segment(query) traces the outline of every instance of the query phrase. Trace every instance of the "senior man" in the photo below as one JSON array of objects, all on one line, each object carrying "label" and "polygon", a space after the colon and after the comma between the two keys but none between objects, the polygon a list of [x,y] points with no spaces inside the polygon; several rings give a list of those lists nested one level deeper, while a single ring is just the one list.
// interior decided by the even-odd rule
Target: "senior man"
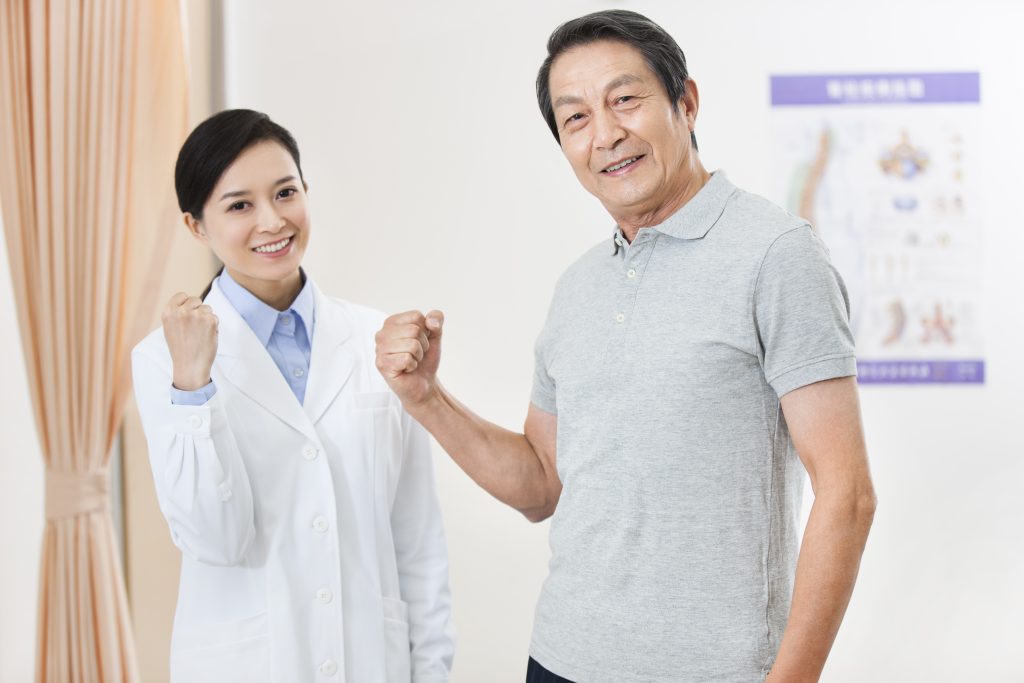
[{"label": "senior man", "polygon": [[[437,378],[443,315],[412,311],[391,316],[377,336],[377,365],[404,405],[476,483],[535,522],[550,517],[551,566],[537,608],[526,680],[622,683],[626,681],[817,681],[850,598],[876,504],[862,435],[846,289],[809,223],[733,185],[722,172],[708,173],[700,161],[694,132],[700,98],[679,46],[660,26],[634,12],[615,10],[591,14],[563,24],[553,33],[536,84],[541,112],[582,186],[600,200],[616,224],[614,235],[587,252],[560,277],[536,351],[535,378],[523,434],[511,432],[479,418],[444,389]],[[797,524],[805,469],[810,476],[815,502],[800,544]]]}]

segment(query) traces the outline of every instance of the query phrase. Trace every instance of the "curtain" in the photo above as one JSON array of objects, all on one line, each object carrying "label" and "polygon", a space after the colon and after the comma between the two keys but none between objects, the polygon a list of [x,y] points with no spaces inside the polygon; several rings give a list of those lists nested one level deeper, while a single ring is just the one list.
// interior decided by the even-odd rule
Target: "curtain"
[{"label": "curtain", "polygon": [[46,467],[46,521],[41,555],[36,670],[38,681],[138,681],[138,674],[123,578],[109,506],[109,455],[130,387],[129,353],[151,320],[171,233],[178,218],[173,199],[173,162],[187,131],[187,74],[180,0],[0,0],[0,201],[32,403]]}]

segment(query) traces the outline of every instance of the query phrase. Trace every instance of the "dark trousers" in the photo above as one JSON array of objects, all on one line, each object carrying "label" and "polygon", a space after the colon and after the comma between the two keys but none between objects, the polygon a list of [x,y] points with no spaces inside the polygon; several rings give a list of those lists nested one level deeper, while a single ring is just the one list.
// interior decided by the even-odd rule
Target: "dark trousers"
[{"label": "dark trousers", "polygon": [[572,681],[557,675],[549,671],[542,666],[531,657],[529,659],[525,683],[573,683]]}]

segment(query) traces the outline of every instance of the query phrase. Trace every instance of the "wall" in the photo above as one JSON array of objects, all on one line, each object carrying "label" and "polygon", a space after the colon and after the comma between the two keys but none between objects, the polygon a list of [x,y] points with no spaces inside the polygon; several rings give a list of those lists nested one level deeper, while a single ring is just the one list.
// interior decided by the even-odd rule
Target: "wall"
[{"label": "wall", "polygon": [[40,551],[44,522],[43,480],[44,465],[30,397],[8,263],[6,241],[0,233],[0,331],[0,357],[5,358],[4,389],[0,393],[0,523],[0,633],[0,681],[16,683],[33,679],[35,664],[35,634]]},{"label": "wall", "polygon": [[[125,571],[141,678],[146,683],[164,683],[170,678],[168,668],[170,641],[180,568],[180,552],[173,544],[165,521],[158,507],[144,435],[132,395],[126,407],[122,434],[124,465]],[[188,0],[182,4],[186,12],[187,40],[189,67],[189,125],[194,125],[211,114],[212,80],[215,60],[212,36],[216,5],[205,0]],[[183,224],[176,222],[168,256],[168,265],[153,314],[151,328],[160,326],[159,312],[172,295],[179,290],[199,294],[214,273],[214,262],[208,251],[189,236]]]},{"label": "wall", "polygon": [[[599,205],[578,186],[536,111],[532,83],[549,31],[561,21],[601,7],[635,8],[663,24],[684,47],[703,102],[697,130],[706,167],[727,169],[735,183],[764,195],[773,193],[768,74],[978,69],[982,74],[986,257],[986,387],[969,388],[863,388],[864,417],[880,506],[854,599],[823,680],[1018,680],[1024,660],[1022,505],[1017,486],[1024,475],[1024,436],[1018,428],[1024,370],[1016,351],[1024,329],[1018,310],[1018,255],[1024,251],[1024,234],[1014,198],[1024,144],[1018,119],[1024,100],[1019,71],[1024,54],[1015,29],[1024,24],[1024,8],[1012,2],[820,2],[687,4],[669,2],[355,3],[309,2],[283,9],[269,0],[226,1],[226,105],[262,109],[294,131],[302,147],[317,227],[306,265],[324,290],[387,310],[440,307],[448,316],[442,374],[447,387],[483,415],[512,429],[521,425],[529,395],[533,341],[541,325],[556,276],[587,247],[608,236],[612,224]],[[546,525],[532,526],[481,492],[439,451],[435,454],[450,546],[459,646],[454,681],[521,681],[535,600],[547,567]]]}]

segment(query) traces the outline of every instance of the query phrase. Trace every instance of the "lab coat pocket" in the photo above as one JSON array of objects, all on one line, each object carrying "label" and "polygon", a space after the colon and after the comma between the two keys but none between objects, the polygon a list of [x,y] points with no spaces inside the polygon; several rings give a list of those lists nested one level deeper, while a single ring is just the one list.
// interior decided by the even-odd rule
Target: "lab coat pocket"
[{"label": "lab coat pocket", "polygon": [[267,612],[236,621],[197,625],[180,634],[176,632],[170,661],[171,683],[257,683],[261,681],[270,681],[270,642]]},{"label": "lab coat pocket", "polygon": [[386,656],[387,683],[409,683],[411,679],[411,663],[408,615],[407,605],[401,600],[390,598],[382,598],[384,623]]},{"label": "lab coat pocket", "polygon": [[360,393],[355,395],[355,407],[359,410],[378,410],[391,408],[397,406],[397,399],[391,391],[377,391]]}]

